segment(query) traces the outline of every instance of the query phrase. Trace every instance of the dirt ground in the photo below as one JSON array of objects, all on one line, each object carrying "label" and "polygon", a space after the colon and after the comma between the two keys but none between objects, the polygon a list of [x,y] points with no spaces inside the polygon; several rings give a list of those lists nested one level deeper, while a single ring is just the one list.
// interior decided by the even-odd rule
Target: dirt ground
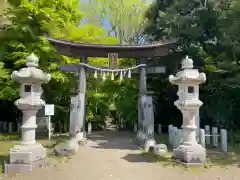
[{"label": "dirt ground", "polygon": [[36,170],[30,173],[19,175],[13,178],[8,178],[6,179],[19,180],[149,180],[147,179],[156,180],[233,180],[240,180],[240,167],[232,166],[222,168],[218,167],[213,167],[209,169],[198,169],[197,171],[189,170],[178,167],[164,166],[160,163],[156,163],[150,162],[143,157],[139,149],[132,141],[128,133],[123,133],[99,132],[91,135],[86,145],[79,148],[79,152],[65,163],[58,163],[57,165],[46,168]]}]

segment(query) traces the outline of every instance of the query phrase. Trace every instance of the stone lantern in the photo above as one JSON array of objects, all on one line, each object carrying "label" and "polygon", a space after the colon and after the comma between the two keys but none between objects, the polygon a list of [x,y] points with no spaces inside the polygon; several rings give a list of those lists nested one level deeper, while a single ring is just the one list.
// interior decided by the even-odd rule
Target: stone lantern
[{"label": "stone lantern", "polygon": [[27,68],[23,68],[18,71],[14,71],[11,76],[14,81],[21,83],[20,88],[20,99],[15,101],[15,105],[21,110],[23,115],[22,122],[21,131],[22,135],[21,137],[21,141],[19,145],[15,145],[10,151],[10,164],[5,164],[5,169],[6,173],[14,171],[32,171],[32,163],[45,158],[45,148],[40,144],[35,142],[35,132],[37,127],[36,122],[36,115],[39,110],[45,105],[45,101],[41,99],[42,92],[43,92],[41,84],[50,82],[51,77],[49,74],[45,74],[42,70],[38,69],[38,59],[33,53],[31,55],[27,57],[26,64]]},{"label": "stone lantern", "polygon": [[177,76],[170,75],[169,80],[171,84],[178,85],[178,90],[177,94],[179,99],[174,102],[174,105],[182,112],[183,120],[182,128],[183,130],[183,143],[179,145],[176,149],[173,150],[173,158],[179,161],[184,163],[197,164],[203,164],[206,160],[206,150],[202,146],[197,143],[196,138],[196,128],[197,130],[195,119],[196,114],[199,109],[203,103],[199,99],[199,84],[206,82],[206,75],[203,73],[199,73],[198,69],[193,69],[193,60],[187,56],[182,62],[182,70],[175,75]]}]

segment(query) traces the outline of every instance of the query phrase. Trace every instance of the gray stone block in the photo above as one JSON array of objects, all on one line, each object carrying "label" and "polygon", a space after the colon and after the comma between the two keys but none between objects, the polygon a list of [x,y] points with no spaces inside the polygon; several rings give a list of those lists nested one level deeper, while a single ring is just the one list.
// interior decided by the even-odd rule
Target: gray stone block
[{"label": "gray stone block", "polygon": [[32,152],[12,152],[12,154],[10,150],[10,164],[29,164],[33,161],[32,158]]},{"label": "gray stone block", "polygon": [[72,139],[65,143],[62,143],[56,146],[54,149],[55,154],[59,156],[71,156],[76,154],[78,150],[78,141],[76,139]]},{"label": "gray stone block", "polygon": [[17,145],[10,149],[10,164],[29,164],[32,162],[43,159],[46,157],[46,151],[44,147],[40,144],[35,144],[33,145]]},{"label": "gray stone block", "polygon": [[198,144],[196,144],[188,146],[184,145],[180,145],[178,148],[174,149],[173,154],[173,159],[177,160],[183,163],[190,164],[195,165],[193,164],[200,165],[201,165],[205,163],[206,161],[206,151],[202,146]]},{"label": "gray stone block", "polygon": [[5,161],[4,162],[4,173],[7,177],[8,174],[23,173],[30,172],[37,168],[43,168],[48,166],[48,162],[45,160],[37,160],[39,161],[31,162],[31,164],[9,164],[9,162]]},{"label": "gray stone block", "polygon": [[155,147],[156,143],[157,142],[153,139],[149,140],[146,140],[144,146],[144,151],[147,152],[154,152]]},{"label": "gray stone block", "polygon": [[168,153],[167,145],[165,144],[157,144],[156,146],[155,144],[154,152],[155,154],[163,156],[166,155],[167,151]]}]

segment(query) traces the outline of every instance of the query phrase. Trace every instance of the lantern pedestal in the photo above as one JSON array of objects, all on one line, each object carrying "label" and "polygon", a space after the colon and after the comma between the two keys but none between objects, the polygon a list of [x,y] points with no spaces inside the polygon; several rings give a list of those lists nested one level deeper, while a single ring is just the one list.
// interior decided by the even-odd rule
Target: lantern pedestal
[{"label": "lantern pedestal", "polygon": [[173,150],[173,159],[174,159],[183,163],[192,164],[198,164],[200,165],[205,163],[206,159],[206,150],[200,145],[196,143],[194,144],[183,144],[179,145],[176,149]]},{"label": "lantern pedestal", "polygon": [[202,146],[197,143],[196,138],[196,130],[197,128],[195,120],[196,113],[199,108],[203,103],[200,100],[182,101],[177,100],[174,104],[177,108],[181,110],[183,117],[183,123],[182,127],[183,131],[183,143],[179,145],[176,149],[173,150],[173,158],[180,161],[181,162],[191,164],[204,164],[206,160],[206,150]]},{"label": "lantern pedestal", "polygon": [[46,158],[45,157],[46,151],[44,147],[41,144],[38,143],[31,145],[16,145],[12,148],[10,150],[10,163],[13,164],[23,163],[26,164],[30,164],[35,161]]}]

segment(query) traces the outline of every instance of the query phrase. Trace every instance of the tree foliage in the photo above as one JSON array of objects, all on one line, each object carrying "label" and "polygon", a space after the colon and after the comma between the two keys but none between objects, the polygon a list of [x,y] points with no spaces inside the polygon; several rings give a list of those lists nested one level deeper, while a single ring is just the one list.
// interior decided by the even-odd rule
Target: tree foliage
[{"label": "tree foliage", "polygon": [[[17,70],[25,66],[26,58],[32,52],[36,54],[40,60],[40,68],[52,75],[52,79],[49,84],[44,85],[44,97],[47,103],[55,104],[56,110],[56,115],[52,118],[55,122],[59,121],[66,126],[69,122],[69,111],[71,94],[75,91],[78,85],[78,79],[76,75],[72,73],[68,73],[59,71],[58,67],[63,64],[78,63],[79,59],[62,56],[54,50],[44,36],[44,34],[77,42],[87,43],[108,44],[114,44],[118,42],[117,38],[110,35],[105,28],[98,24],[82,22],[83,17],[86,17],[86,12],[79,11],[81,5],[78,0],[42,0],[30,1],[26,0],[12,1],[10,0],[8,5],[3,8],[0,15],[0,23],[2,28],[0,35],[0,102],[10,101],[12,103],[2,103],[5,110],[12,111],[13,101],[19,97],[18,92],[19,84],[13,83],[10,76],[13,70]],[[116,82],[103,81],[93,78],[92,74],[88,74],[87,79],[87,120],[91,120],[98,115],[100,116],[99,120],[103,120],[108,115],[109,109],[109,104],[116,103],[117,99],[122,92],[122,87],[126,87],[122,83]],[[106,67],[108,60],[103,58],[88,58],[89,64]],[[14,122],[18,115],[17,113],[15,117],[11,117]],[[128,113],[129,110],[125,112],[121,111],[122,114]],[[115,91],[113,95],[112,91],[113,87]],[[4,120],[9,117],[2,117]],[[6,106],[11,106],[11,108],[5,107]]]},{"label": "tree foliage", "polygon": [[[114,36],[118,38],[120,44],[126,43],[127,44],[138,44],[143,43],[143,39],[142,32],[145,24],[145,20],[144,16],[149,5],[143,0],[93,0],[85,1],[85,5],[83,9],[87,12],[85,19],[86,22],[91,22],[107,26],[109,26],[109,34],[113,34]],[[106,25],[106,22],[109,22],[109,25]]]},{"label": "tree foliage", "polygon": [[[180,1],[174,0],[157,0],[147,12],[148,25],[145,31],[151,41],[156,41],[171,37],[178,37],[178,45],[176,51],[181,53],[190,55],[193,59],[196,67],[207,73],[207,81],[201,88],[201,92],[200,97],[204,103],[203,107],[201,109],[201,115],[202,125],[205,124],[216,125],[220,127],[226,127],[230,129],[235,129],[240,127],[237,117],[240,112],[240,107],[238,102],[239,96],[237,92],[239,91],[239,64],[240,50],[238,34],[240,25],[239,21],[240,3],[238,0],[219,1],[198,1],[184,0]],[[176,58],[182,58],[182,54]]]}]

